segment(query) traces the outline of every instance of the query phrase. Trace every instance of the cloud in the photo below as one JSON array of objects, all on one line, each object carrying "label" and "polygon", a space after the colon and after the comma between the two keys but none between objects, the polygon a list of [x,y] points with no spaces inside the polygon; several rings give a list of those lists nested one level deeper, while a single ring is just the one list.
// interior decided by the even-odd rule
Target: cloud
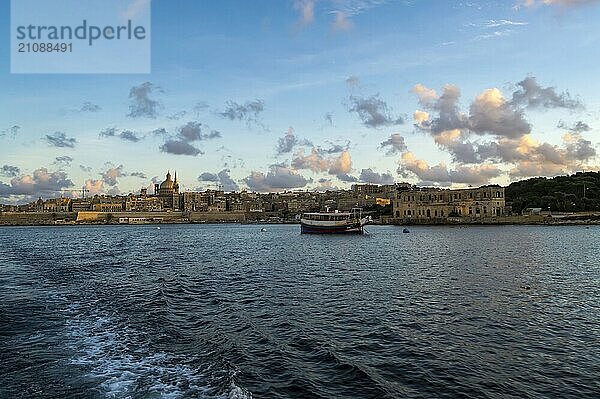
[{"label": "cloud", "polygon": [[195,147],[186,141],[182,140],[174,140],[170,139],[172,140],[167,140],[164,144],[160,146],[160,150],[163,152],[176,155],[185,155],[196,156],[200,154],[204,154],[201,150]]},{"label": "cloud", "polygon": [[254,123],[258,123],[259,114],[264,111],[264,101],[259,99],[240,104],[233,101],[227,101],[225,110],[217,114],[222,117],[233,121],[235,120],[244,121],[248,124]]},{"label": "cloud", "polygon": [[518,138],[530,133],[531,127],[524,114],[524,109],[537,109],[564,108],[573,110],[584,107],[580,101],[572,99],[568,92],[558,94],[554,88],[550,87],[544,88],[539,85],[534,77],[528,77],[517,84],[517,90],[512,93],[512,98],[508,101],[498,88],[486,89],[471,102],[468,113],[461,112],[459,106],[460,90],[457,86],[451,85],[444,86],[442,95],[438,96],[435,90],[430,89],[421,84],[417,84],[412,90],[417,96],[419,104],[429,112],[417,110],[414,115],[415,126],[421,130],[431,133],[434,137],[445,132],[458,129],[466,136],[472,133],[479,135],[491,135],[499,137]]},{"label": "cloud", "polygon": [[[178,129],[178,134],[174,137],[167,137],[165,143],[159,148],[163,152],[175,155],[184,155],[195,156],[205,153],[191,143],[222,137],[221,136],[220,132],[214,130],[210,130],[207,126],[195,121],[190,121]],[[156,129],[153,134],[162,136],[166,136],[169,134],[163,129]],[[204,131],[208,129],[208,133]]]},{"label": "cloud", "polygon": [[404,177],[409,177],[413,175],[422,181],[439,183],[443,185],[445,183],[453,183],[479,185],[488,183],[490,179],[501,176],[502,172],[499,168],[494,165],[478,165],[472,166],[458,165],[454,170],[449,170],[445,164],[441,163],[431,166],[424,160],[417,159],[412,152],[406,152],[402,154],[398,170],[398,174]]},{"label": "cloud", "polygon": [[204,172],[198,176],[198,181],[203,182],[215,182],[219,181],[219,178],[217,174],[208,172]]},{"label": "cloud", "polygon": [[434,114],[423,111],[416,111],[414,115],[417,127],[421,130],[431,133],[434,137],[448,131],[459,130],[465,135],[472,133],[479,135],[490,135],[515,138],[530,133],[531,127],[525,118],[522,110],[504,98],[501,92],[495,88],[485,90],[472,101],[468,114],[461,112],[459,108],[460,90],[456,85],[445,85],[441,97],[435,91],[419,84],[411,90],[418,95],[419,104]]},{"label": "cloud", "polygon": [[318,192],[333,191],[337,191],[340,189],[336,186],[334,186],[333,181],[332,179],[328,179],[322,178],[318,180],[318,186],[313,189],[313,191]]},{"label": "cloud", "polygon": [[81,112],[90,112],[94,113],[100,111],[102,108],[98,105],[88,101],[87,101],[83,103],[79,110]]},{"label": "cloud", "polygon": [[152,130],[151,133],[154,136],[160,136],[164,137],[168,136],[168,133],[166,129],[164,128],[159,128]]},{"label": "cloud", "polygon": [[14,125],[7,129],[5,129],[0,131],[0,138],[3,137],[7,136],[11,138],[15,138],[18,134],[21,128],[21,127],[17,125]]},{"label": "cloud", "polygon": [[302,140],[297,137],[293,128],[290,126],[284,136],[278,139],[278,144],[276,150],[277,155],[288,153],[292,151],[294,147],[299,146],[312,146],[311,142],[307,140]]},{"label": "cloud", "polygon": [[220,138],[221,136],[220,132],[211,129],[208,133],[204,133],[202,127],[202,123],[191,121],[179,128],[179,138],[185,141],[189,142]]},{"label": "cloud", "polygon": [[559,146],[548,143],[541,143],[528,136],[523,137],[518,143],[500,143],[499,147],[506,151],[506,146],[510,149],[514,155],[513,166],[509,173],[511,178],[538,176],[554,176],[573,172],[584,169],[591,169],[585,163],[596,159],[597,153],[591,142],[582,137],[580,133],[566,133],[563,137],[563,145]]},{"label": "cloud", "polygon": [[527,7],[542,6],[540,5],[549,6],[558,6],[566,8],[587,5],[596,4],[600,3],[600,0],[520,0],[520,1],[517,7],[520,5],[523,5]]},{"label": "cloud", "polygon": [[389,173],[378,173],[369,168],[370,169],[362,169],[360,175],[359,180],[362,182],[381,185],[386,184],[394,184],[394,177]]},{"label": "cloud", "polygon": [[92,171],[92,167],[87,166],[83,165],[79,165],[79,167],[83,172],[90,173]]},{"label": "cloud", "polygon": [[187,112],[188,111],[183,110],[183,111],[176,112],[170,115],[166,116],[167,119],[172,120],[179,120],[186,116]]},{"label": "cloud", "polygon": [[293,4],[293,8],[298,12],[299,18],[297,24],[300,28],[311,24],[314,20],[314,0],[295,0]]},{"label": "cloud", "polygon": [[411,91],[417,95],[419,103],[424,107],[430,109],[435,109],[436,103],[439,98],[437,93],[435,90],[428,88],[422,84],[418,83],[413,87]]},{"label": "cloud", "polygon": [[323,154],[335,154],[340,153],[349,149],[350,145],[350,141],[348,141],[344,144],[339,144],[328,142],[329,146],[329,147],[325,148],[321,147],[317,147],[318,151]]},{"label": "cloud", "polygon": [[499,163],[512,167],[509,172],[509,177],[549,176],[584,169],[597,156],[593,144],[580,135],[592,129],[586,123],[579,121],[570,126],[560,120],[558,127],[569,131],[563,138],[563,145],[556,145],[537,141],[531,137],[531,126],[525,117],[525,109],[549,109],[553,108],[576,109],[583,107],[580,101],[572,99],[567,92],[559,93],[552,87],[541,87],[533,77],[528,77],[517,84],[517,88],[510,99],[506,99],[498,88],[486,89],[475,97],[469,106],[468,113],[461,112],[459,104],[460,89],[452,85],[445,85],[442,95],[420,84],[415,86],[412,91],[417,95],[419,103],[426,111],[417,110],[414,114],[415,126],[421,131],[429,133],[439,147],[449,152],[457,166],[451,171],[443,164],[431,166],[411,155],[404,155],[398,172],[413,174],[425,181],[451,184],[461,181],[472,184],[477,180],[469,177],[473,171],[486,172],[488,178],[498,170],[497,165],[486,164],[490,162]]},{"label": "cloud", "polygon": [[461,136],[459,131],[449,131],[437,137],[444,137],[445,141],[440,139],[435,141],[451,153],[455,162],[472,164],[474,163],[497,162],[514,166],[510,173],[511,177],[548,176],[585,169],[585,162],[591,161],[598,155],[591,141],[584,139],[579,132],[566,133],[563,137],[563,146],[542,142],[538,142],[529,135],[525,135],[519,138],[500,138],[494,141],[480,143],[466,140]]},{"label": "cloud", "polygon": [[513,29],[506,29],[502,30],[499,30],[488,33],[481,34],[475,37],[473,40],[477,41],[486,39],[504,37],[509,36],[513,33]]},{"label": "cloud", "polygon": [[118,167],[111,167],[104,172],[101,173],[102,178],[103,182],[110,186],[114,186],[118,184],[118,178],[125,176],[124,172],[123,171],[123,165],[119,165]]},{"label": "cloud", "polygon": [[380,143],[380,147],[379,148],[383,149],[387,149],[386,155],[395,155],[407,151],[407,147],[405,143],[404,137],[397,133],[395,133],[390,135],[388,139]]},{"label": "cloud", "polygon": [[468,26],[483,27],[488,28],[492,28],[508,26],[522,26],[530,24],[528,22],[514,21],[503,19],[496,20],[492,19],[491,19],[479,24],[474,23],[468,24]]},{"label": "cloud", "polygon": [[223,169],[218,173],[218,177],[220,185],[221,185],[223,190],[227,192],[235,191],[239,191],[239,187],[237,183],[231,178],[229,169]]},{"label": "cloud", "polygon": [[316,173],[325,172],[331,175],[335,175],[342,180],[347,181],[354,181],[347,175],[352,169],[352,161],[350,153],[345,149],[336,156],[326,156],[328,153],[317,147],[313,147],[310,154],[305,154],[304,149],[300,149],[295,155],[291,163],[292,168],[299,170],[310,170]]},{"label": "cloud", "polygon": [[349,151],[342,151],[338,157],[331,160],[331,164],[328,171],[329,174],[338,176],[338,177],[349,173],[352,169],[352,160]]},{"label": "cloud", "polygon": [[570,126],[565,123],[565,122],[561,120],[558,124],[557,127],[561,129],[569,130],[570,131],[579,133],[586,132],[591,130],[591,127],[586,123],[582,121],[578,121],[574,123],[574,124]]},{"label": "cloud", "polygon": [[71,164],[73,160],[73,158],[69,156],[59,156],[61,157],[56,157],[55,160],[54,164],[58,165],[60,167],[69,167]]},{"label": "cloud", "polygon": [[295,171],[283,165],[272,165],[266,174],[261,172],[252,171],[250,175],[243,179],[250,190],[260,192],[271,192],[304,187],[311,182]]},{"label": "cloud", "polygon": [[386,3],[390,0],[336,0],[333,2],[334,8],[331,13],[339,12],[343,12],[349,16],[355,16],[381,5]]},{"label": "cloud", "polygon": [[141,139],[137,134],[132,131],[128,130],[125,130],[121,132],[119,136],[120,138],[126,141],[135,142],[139,142]]},{"label": "cloud", "polygon": [[67,189],[74,186],[73,182],[67,177],[66,173],[62,171],[50,172],[45,168],[38,168],[30,175],[25,175],[12,178],[9,185],[4,183],[0,183],[0,197],[5,198],[16,196],[28,196],[32,197],[51,196],[57,196],[60,190]]},{"label": "cloud", "polygon": [[128,176],[137,177],[141,179],[147,179],[147,177],[145,173],[141,172],[133,172]]},{"label": "cloud", "polygon": [[359,85],[360,84],[360,80],[357,76],[353,75],[350,75],[345,81],[345,82],[348,86],[355,87]]},{"label": "cloud", "polygon": [[343,174],[339,174],[336,176],[340,181],[349,183],[358,182],[358,178],[355,177],[346,173],[341,173]]},{"label": "cloud", "polygon": [[129,95],[130,103],[129,107],[130,111],[127,115],[128,117],[135,118],[144,117],[153,119],[157,117],[160,109],[162,108],[162,104],[158,101],[151,98],[151,95],[156,91],[162,91],[151,82],[146,82],[136,86],[131,87]]},{"label": "cloud", "polygon": [[54,132],[56,133],[46,135],[45,138],[46,142],[51,146],[65,148],[65,147],[69,148],[73,148],[78,141],[74,138],[68,138],[64,132]]},{"label": "cloud", "polygon": [[529,108],[540,108],[545,109],[562,108],[574,110],[585,108],[580,100],[572,99],[568,92],[557,93],[554,87],[548,87],[544,88],[539,85],[535,77],[530,76],[517,83],[518,89],[513,93],[512,104],[516,106],[523,106]]},{"label": "cloud", "polygon": [[470,108],[469,129],[477,134],[490,134],[498,136],[513,138],[519,137],[530,132],[531,128],[530,124],[526,121],[522,110],[516,108],[506,101],[498,89],[494,88],[486,90],[475,98]]},{"label": "cloud", "polygon": [[104,193],[104,184],[103,180],[89,179],[87,181],[86,179],[84,186],[90,196],[92,196]]},{"label": "cloud", "polygon": [[345,12],[341,11],[335,11],[334,14],[334,20],[331,24],[332,31],[347,31],[353,28],[353,24],[349,17]]},{"label": "cloud", "polygon": [[120,130],[113,127],[104,129],[100,132],[99,137],[117,137],[125,141],[132,142],[138,142],[143,139],[136,133],[130,130]]},{"label": "cloud", "polygon": [[7,165],[3,165],[0,169],[0,175],[2,175],[6,177],[14,177],[18,176],[21,172],[19,167],[15,166]]},{"label": "cloud", "polygon": [[402,117],[395,117],[391,116],[388,106],[385,102],[379,98],[379,93],[370,97],[366,98],[351,96],[350,101],[351,105],[347,108],[349,112],[356,112],[365,126],[372,128],[378,128],[383,126],[398,125],[404,123]]}]

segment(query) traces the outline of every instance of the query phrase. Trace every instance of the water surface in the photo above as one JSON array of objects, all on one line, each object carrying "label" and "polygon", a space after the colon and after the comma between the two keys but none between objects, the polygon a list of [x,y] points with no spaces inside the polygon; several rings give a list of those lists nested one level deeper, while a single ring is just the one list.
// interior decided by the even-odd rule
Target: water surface
[{"label": "water surface", "polygon": [[598,397],[600,390],[600,227],[495,226],[491,227],[412,227],[410,234],[402,234],[402,227],[370,226],[366,236],[303,236],[296,225],[249,226],[233,225],[164,225],[159,229],[155,226],[0,228],[0,398],[453,398],[457,397],[518,398],[571,398]]}]

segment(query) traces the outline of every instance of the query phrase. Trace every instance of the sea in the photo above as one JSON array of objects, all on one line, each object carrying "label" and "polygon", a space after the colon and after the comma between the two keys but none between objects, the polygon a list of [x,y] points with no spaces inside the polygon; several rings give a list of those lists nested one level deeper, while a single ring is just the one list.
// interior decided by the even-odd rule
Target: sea
[{"label": "sea", "polygon": [[299,225],[204,225],[177,225],[16,227],[0,227],[0,398],[528,398],[600,398],[600,226],[412,226],[406,234],[401,226],[368,226],[366,235],[345,236],[301,235]]}]

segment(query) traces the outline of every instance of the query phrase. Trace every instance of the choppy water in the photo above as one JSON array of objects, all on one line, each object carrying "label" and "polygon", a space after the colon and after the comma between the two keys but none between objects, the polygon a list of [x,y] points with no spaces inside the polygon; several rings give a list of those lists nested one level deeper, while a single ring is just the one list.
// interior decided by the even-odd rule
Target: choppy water
[{"label": "choppy water", "polygon": [[0,228],[0,397],[5,398],[448,398],[460,397],[495,398],[579,398],[600,396],[600,227],[413,227],[408,235],[396,227],[369,227],[369,236],[300,236],[298,226],[269,226],[261,234],[259,226],[219,225],[165,225],[159,230],[153,226]]}]

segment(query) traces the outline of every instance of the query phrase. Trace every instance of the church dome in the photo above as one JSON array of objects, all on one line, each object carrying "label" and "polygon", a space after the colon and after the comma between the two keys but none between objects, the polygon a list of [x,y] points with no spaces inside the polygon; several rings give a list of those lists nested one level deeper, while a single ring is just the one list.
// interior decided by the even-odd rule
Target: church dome
[{"label": "church dome", "polygon": [[174,183],[171,177],[170,173],[167,173],[166,178],[167,179],[160,184],[160,189],[173,189],[174,187]]}]

